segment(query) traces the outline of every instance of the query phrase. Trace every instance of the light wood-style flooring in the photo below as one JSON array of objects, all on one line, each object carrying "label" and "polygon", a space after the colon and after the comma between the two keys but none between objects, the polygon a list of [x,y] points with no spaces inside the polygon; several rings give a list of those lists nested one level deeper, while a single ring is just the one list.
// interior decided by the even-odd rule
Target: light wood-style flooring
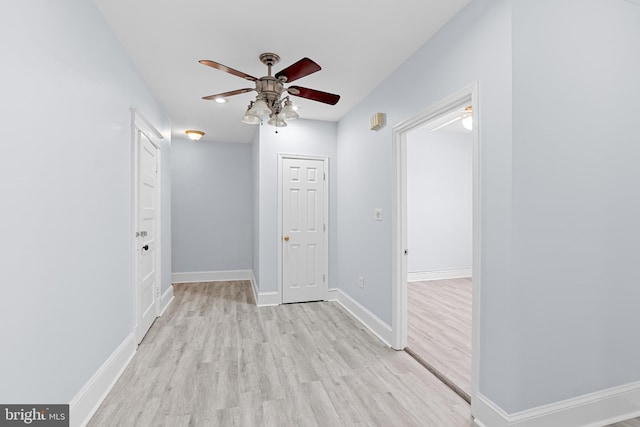
[{"label": "light wood-style flooring", "polygon": [[640,427],[640,417],[610,425],[609,427]]},{"label": "light wood-style flooring", "polygon": [[452,279],[414,282],[408,282],[408,335],[407,348],[454,388],[468,399],[471,392],[471,369],[472,285],[471,278]]},{"label": "light wood-style flooring", "polygon": [[[408,287],[408,348],[455,387],[459,387],[464,393],[470,394],[471,365],[471,340],[472,286],[470,278],[416,282],[409,282]],[[640,427],[640,417],[611,425],[608,427]]]},{"label": "light wood-style flooring", "polygon": [[333,301],[265,307],[255,307],[249,282],[213,282],[174,285],[175,299],[164,315],[156,320],[131,362],[90,422],[88,426],[226,426],[374,426],[467,427],[471,425],[470,406],[407,354],[389,349]]}]

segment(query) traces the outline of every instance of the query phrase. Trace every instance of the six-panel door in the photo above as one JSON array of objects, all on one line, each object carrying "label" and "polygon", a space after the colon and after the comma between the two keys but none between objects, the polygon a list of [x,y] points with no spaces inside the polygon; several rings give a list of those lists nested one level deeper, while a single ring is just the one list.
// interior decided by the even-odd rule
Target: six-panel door
[{"label": "six-panel door", "polygon": [[283,286],[283,303],[325,300],[327,291],[327,287],[324,269],[325,237],[325,207],[324,162],[320,160],[283,158],[282,199],[282,222]]}]

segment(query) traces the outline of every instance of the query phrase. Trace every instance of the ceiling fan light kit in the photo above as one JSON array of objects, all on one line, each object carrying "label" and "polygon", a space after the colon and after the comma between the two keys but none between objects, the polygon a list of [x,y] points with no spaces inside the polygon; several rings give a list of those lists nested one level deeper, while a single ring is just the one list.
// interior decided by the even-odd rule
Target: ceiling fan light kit
[{"label": "ceiling fan light kit", "polygon": [[[307,88],[296,86],[285,87],[286,84],[318,71],[322,68],[309,58],[304,58],[272,76],[272,66],[279,62],[279,56],[273,53],[262,53],[259,60],[268,67],[267,76],[257,78],[213,61],[201,59],[200,63],[254,82],[256,88],[246,88],[203,97],[206,100],[214,100],[220,103],[227,102],[226,97],[253,91],[257,92],[256,100],[250,103],[242,118],[242,122],[248,124],[255,124],[262,123],[264,117],[269,117],[267,124],[277,127],[287,127],[287,120],[293,120],[299,117],[294,106],[288,95],[296,96],[331,105],[335,105],[340,99],[339,95],[329,93]],[[285,93],[289,94],[283,97]]]},{"label": "ceiling fan light kit", "polygon": [[262,119],[262,117],[252,113],[251,110],[254,104],[253,100],[247,108],[247,110],[242,118],[242,122],[246,124],[257,124],[261,123]]}]

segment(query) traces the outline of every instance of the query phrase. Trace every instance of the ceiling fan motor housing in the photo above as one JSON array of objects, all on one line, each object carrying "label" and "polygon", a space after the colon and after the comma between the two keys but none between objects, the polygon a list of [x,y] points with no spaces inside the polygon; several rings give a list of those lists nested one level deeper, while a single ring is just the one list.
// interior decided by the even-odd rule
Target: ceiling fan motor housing
[{"label": "ceiling fan motor housing", "polygon": [[281,94],[285,91],[283,82],[271,76],[264,76],[255,82],[257,92],[272,110],[276,114],[278,114],[281,108],[281,104],[280,100]]}]

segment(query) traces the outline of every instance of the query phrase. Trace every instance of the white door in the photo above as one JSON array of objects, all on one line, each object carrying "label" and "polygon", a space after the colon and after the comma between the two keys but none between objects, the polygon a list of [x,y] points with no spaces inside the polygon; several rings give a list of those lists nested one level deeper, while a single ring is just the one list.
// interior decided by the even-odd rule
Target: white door
[{"label": "white door", "polygon": [[283,158],[282,163],[282,246],[283,303],[325,300],[327,292],[325,265],[325,177],[323,160]]},{"label": "white door", "polygon": [[137,208],[137,230],[136,234],[137,248],[137,279],[138,323],[137,334],[138,344],[143,338],[157,316],[156,302],[157,294],[156,256],[157,250],[156,241],[158,210],[157,201],[157,149],[153,144],[142,132],[138,132],[138,141]]}]

